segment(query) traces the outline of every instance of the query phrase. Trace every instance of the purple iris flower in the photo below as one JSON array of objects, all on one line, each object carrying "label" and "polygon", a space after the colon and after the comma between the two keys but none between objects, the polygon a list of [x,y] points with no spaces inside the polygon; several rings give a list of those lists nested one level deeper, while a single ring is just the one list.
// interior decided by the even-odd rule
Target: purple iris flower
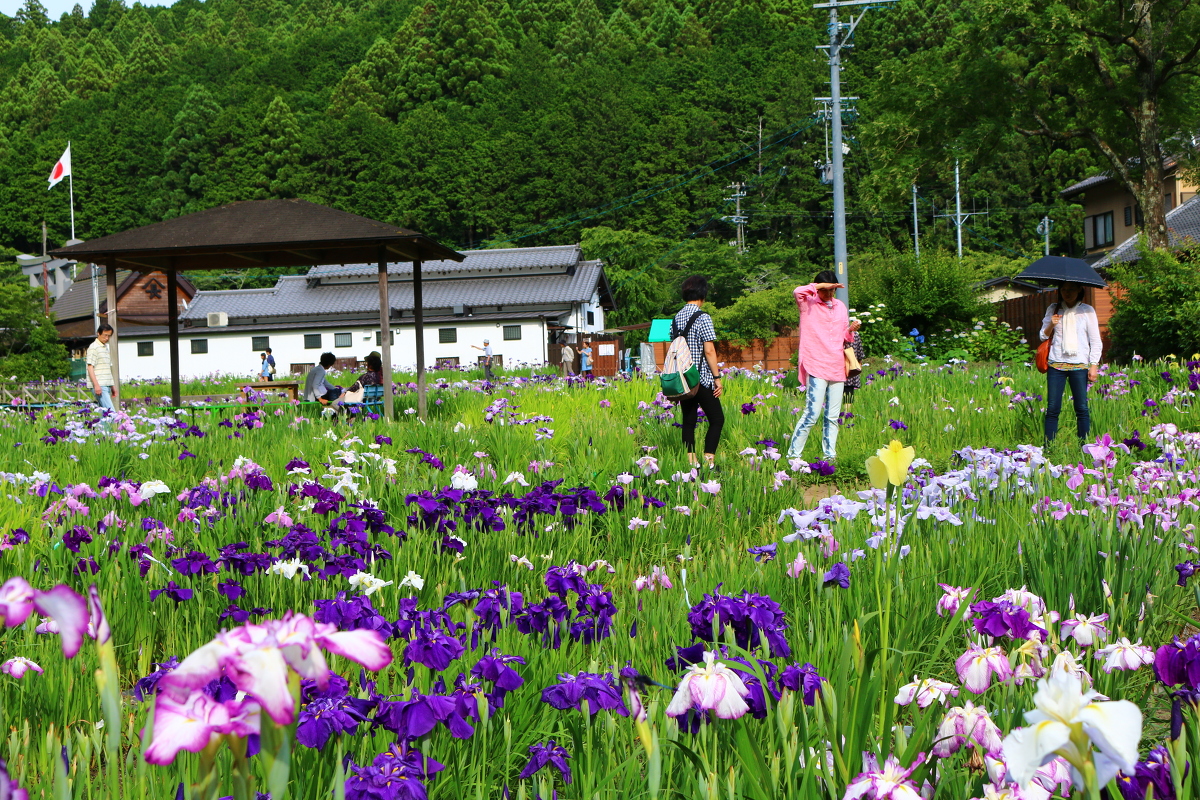
[{"label": "purple iris flower", "polygon": [[183,575],[197,575],[205,573],[215,573],[219,571],[219,567],[202,551],[192,551],[185,555],[171,560],[172,566]]},{"label": "purple iris flower", "polygon": [[345,797],[349,800],[428,800],[425,784],[433,774],[445,768],[442,764],[424,756],[418,751],[404,743],[394,743],[383,753],[375,757],[371,765],[359,766],[347,761],[348,777],[345,784]]},{"label": "purple iris flower", "polygon": [[184,449],[178,457],[178,460],[182,461],[188,458],[196,458],[196,455]]},{"label": "purple iris flower", "polygon": [[747,650],[756,649],[765,639],[772,655],[787,657],[791,653],[785,635],[787,625],[784,613],[780,606],[768,596],[744,592],[740,597],[720,595],[719,590],[711,595],[706,594],[701,601],[690,609],[688,619],[694,636],[699,640],[713,642],[721,640],[727,627],[732,629],[738,646]]},{"label": "purple iris flower", "polygon": [[[341,590],[334,599],[318,599],[314,604],[316,609],[313,617],[315,621],[335,625],[341,630],[346,631],[362,629],[374,630],[387,637],[392,634],[394,626],[375,609],[368,597],[361,595],[348,596],[347,592]],[[412,601],[415,609],[415,598],[407,598]]]},{"label": "purple iris flower", "polygon": [[392,445],[393,442],[391,437],[383,435],[376,435],[375,439],[375,443],[381,445]]},{"label": "purple iris flower", "polygon": [[1194,574],[1197,568],[1197,563],[1190,561],[1185,561],[1174,566],[1178,574],[1177,586],[1186,587],[1188,579]]},{"label": "purple iris flower", "polygon": [[1176,800],[1171,770],[1169,752],[1161,745],[1149,751],[1145,760],[1136,762],[1134,774],[1117,773],[1116,779],[1118,787],[1124,800],[1145,800],[1149,789],[1153,786],[1153,797],[1157,800]]},{"label": "purple iris flower", "polygon": [[1200,689],[1200,633],[1181,643],[1177,637],[1170,643],[1162,646],[1157,649],[1153,666],[1155,675],[1167,687],[1181,685],[1189,689]]},{"label": "purple iris flower", "polygon": [[575,569],[576,563],[572,562],[565,566],[553,566],[548,569],[545,575],[544,581],[548,590],[564,599],[569,592],[573,592],[577,594],[583,594],[586,590],[588,585],[579,571]]},{"label": "purple iris flower", "polygon": [[231,580],[218,583],[218,592],[228,598],[231,602],[235,602],[247,592],[238,581]]},{"label": "purple iris flower", "polygon": [[180,663],[177,657],[171,656],[164,662],[153,664],[157,669],[148,675],[139,679],[133,687],[133,694],[138,702],[144,702],[146,698],[155,694],[159,680],[165,675],[175,669]]},{"label": "purple iris flower", "polygon": [[779,679],[779,686],[789,690],[803,693],[803,701],[805,705],[814,706],[815,698],[820,689],[821,685],[826,679],[819,675],[815,667],[809,662],[802,665],[794,664],[784,668]]},{"label": "purple iris flower", "polygon": [[1146,444],[1140,439],[1140,434],[1139,430],[1135,429],[1130,437],[1122,440],[1122,443],[1131,449],[1136,449],[1143,452],[1146,448]]},{"label": "purple iris flower", "polygon": [[289,472],[295,469],[304,469],[306,470],[311,468],[309,463],[299,458],[292,458],[285,467],[285,470]]},{"label": "purple iris flower", "polygon": [[332,674],[328,686],[324,691],[320,690],[312,680],[303,680],[301,686],[301,699],[305,704],[300,711],[296,734],[297,741],[309,748],[323,749],[332,735],[340,733],[356,734],[359,724],[367,722],[367,716],[377,705],[378,700],[353,698],[348,695],[348,681],[340,675]]},{"label": "purple iris flower", "polygon": [[1032,622],[1029,612],[1025,609],[1008,602],[999,603],[983,601],[970,606],[974,616],[972,621],[978,633],[995,638],[1007,636],[1017,640],[1028,640],[1031,634],[1037,633],[1040,641],[1046,641],[1047,632]]},{"label": "purple iris flower", "polygon": [[892,429],[898,431],[904,430],[908,430],[908,426],[900,420],[890,419],[889,424]]},{"label": "purple iris flower", "polygon": [[765,448],[778,448],[778,444],[775,440],[767,439],[755,441],[755,445],[759,445]]},{"label": "purple iris flower", "polygon": [[558,770],[565,785],[569,785],[571,781],[571,774],[570,767],[567,762],[571,757],[568,752],[553,739],[549,739],[546,743],[535,743],[529,747],[530,758],[528,763],[519,775],[519,779],[526,779],[531,777],[543,768],[550,766]]},{"label": "purple iris flower", "polygon": [[380,701],[372,721],[376,727],[382,727],[397,735],[401,739],[416,739],[427,735],[441,722],[455,738],[466,739],[473,735],[474,729],[460,711],[454,698],[438,695],[422,695],[415,692],[410,700],[402,701]]},{"label": "purple iris flower", "polygon": [[815,473],[821,476],[830,476],[836,473],[836,468],[831,464],[823,459],[809,464],[810,470]]},{"label": "purple iris flower", "polygon": [[77,525],[68,530],[63,533],[62,541],[67,549],[74,553],[79,553],[81,544],[86,544],[92,542],[92,537],[90,531],[83,526]]},{"label": "purple iris flower", "polygon": [[665,661],[666,666],[673,671],[681,671],[692,665],[703,662],[703,654],[709,649],[709,645],[703,641],[688,647],[676,647],[677,655]]},{"label": "purple iris flower", "polygon": [[465,652],[465,646],[460,638],[448,634],[437,628],[422,626],[417,629],[416,635],[407,646],[403,654],[405,664],[417,663],[436,671],[444,670]]},{"label": "purple iris flower", "polygon": [[751,547],[746,551],[755,557],[755,561],[760,563],[773,561],[776,556],[777,543],[773,543],[767,545]]},{"label": "purple iris flower", "polygon": [[85,558],[79,558],[73,568],[73,574],[78,576],[89,573],[93,575],[97,574],[101,569],[93,557],[89,556]]},{"label": "purple iris flower", "polygon": [[161,589],[151,590],[149,594],[151,602],[157,599],[160,595],[165,595],[177,603],[183,601],[192,599],[194,592],[190,589],[179,587],[173,580],[168,582],[167,586]]},{"label": "purple iris flower", "polygon": [[524,680],[510,664],[526,664],[525,660],[521,657],[503,654],[497,649],[493,649],[490,654],[482,657],[470,671],[471,675],[494,684],[498,708],[502,707],[505,694],[519,688],[524,684]]},{"label": "purple iris flower", "polygon": [[559,683],[545,688],[542,692],[542,701],[559,710],[582,709],[583,701],[587,702],[589,715],[593,715],[600,710],[610,710],[627,717],[629,713],[624,704],[619,686],[611,673],[599,674],[583,672],[576,675],[563,673],[557,676]]},{"label": "purple iris flower", "polygon": [[850,570],[847,564],[843,562],[836,562],[823,576],[823,586],[829,586],[835,584],[844,589],[849,589],[851,579]]},{"label": "purple iris flower", "polygon": [[[728,658],[724,660],[729,668],[739,676],[749,692],[744,699],[748,706],[750,715],[757,719],[764,719],[767,714],[766,693],[770,694],[773,700],[778,701],[781,695],[776,683],[778,668],[771,662],[757,658],[757,664],[766,679],[765,686],[754,670],[754,665],[742,658]],[[743,665],[744,669],[734,665]]]},{"label": "purple iris flower", "polygon": [[752,402],[748,402],[741,405],[741,411],[743,415],[748,415],[756,412],[756,405]]}]

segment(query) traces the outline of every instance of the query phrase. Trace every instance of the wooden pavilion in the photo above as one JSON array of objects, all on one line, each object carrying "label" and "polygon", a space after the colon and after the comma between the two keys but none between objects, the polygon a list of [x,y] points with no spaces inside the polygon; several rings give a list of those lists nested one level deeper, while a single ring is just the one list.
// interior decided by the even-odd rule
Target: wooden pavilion
[{"label": "wooden pavilion", "polygon": [[[298,199],[271,199],[237,202],[51,251],[55,257],[102,265],[107,269],[108,322],[114,329],[111,349],[114,377],[119,381],[117,289],[116,270],[161,271],[168,277],[167,297],[175,297],[180,270],[224,270],[377,263],[378,271],[382,360],[384,364],[384,413],[390,420],[394,412],[387,263],[412,262],[419,416],[424,419],[427,412],[423,328],[421,262],[428,260],[463,260],[465,256],[417,232]],[[178,408],[180,396],[177,304],[168,302],[168,320],[172,403]]]}]

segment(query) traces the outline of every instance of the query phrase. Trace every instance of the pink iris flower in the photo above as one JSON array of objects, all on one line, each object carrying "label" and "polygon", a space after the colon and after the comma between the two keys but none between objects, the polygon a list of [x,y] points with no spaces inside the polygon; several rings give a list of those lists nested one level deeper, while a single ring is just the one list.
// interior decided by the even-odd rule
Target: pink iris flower
[{"label": "pink iris flower", "polygon": [[720,719],[737,719],[750,710],[744,698],[750,693],[739,676],[722,663],[716,662],[716,653],[709,651],[703,654],[703,664],[694,664],[690,666],[666,710],[667,716],[676,717],[684,715],[693,708],[699,711],[712,711]]},{"label": "pink iris flower", "polygon": [[330,672],[322,649],[355,661],[373,672],[382,669],[392,662],[392,653],[382,637],[373,630],[338,631],[335,625],[315,622],[306,616],[289,612],[281,619],[246,625],[218,634],[212,641],[193,652],[175,670],[161,679],[160,686],[179,703],[183,703],[191,693],[223,675],[231,680],[237,689],[253,697],[278,725],[292,724],[295,716],[295,702],[288,688],[288,667],[303,677],[316,681],[318,688],[323,689],[328,685]]},{"label": "pink iris flower", "polygon": [[1108,613],[1090,617],[1078,613],[1071,619],[1063,620],[1061,628],[1062,638],[1072,637],[1081,647],[1087,647],[1097,644],[1101,641],[1108,638],[1108,629],[1102,624],[1108,620]]},{"label": "pink iris flower", "polygon": [[285,528],[290,528],[295,524],[293,520],[287,512],[284,506],[280,506],[269,514],[264,519],[264,523],[269,524],[273,523]]},{"label": "pink iris flower", "polygon": [[260,706],[251,700],[218,702],[200,690],[192,690],[181,702],[174,699],[168,691],[157,695],[153,726],[153,739],[145,752],[145,760],[151,764],[166,765],[172,762],[180,750],[199,752],[208,746],[214,736],[224,734],[243,737],[260,732]]},{"label": "pink iris flower", "polygon": [[968,700],[964,707],[954,707],[948,710],[938,729],[933,750],[934,755],[945,758],[963,748],[978,745],[988,754],[998,758],[1002,752],[1002,738],[1001,731],[992,720],[986,708],[975,706]]},{"label": "pink iris flower", "polygon": [[[34,610],[52,620],[60,636],[64,657],[73,658],[81,648],[84,636],[89,633],[89,602],[68,586],[61,584],[47,591],[34,590],[24,578],[13,577],[0,586],[0,615],[7,627],[15,627],[24,623]],[[107,623],[99,609],[98,596],[95,601],[97,620],[103,623],[103,628],[107,633]]]},{"label": "pink iris flower", "polygon": [[1001,683],[1013,677],[1013,669],[1002,649],[998,647],[984,648],[978,644],[972,644],[965,653],[958,658],[955,663],[956,671],[965,688],[975,694],[981,694],[989,689],[993,675]]},{"label": "pink iris flower", "polygon": [[807,560],[803,552],[799,552],[796,557],[787,568],[787,575],[793,578],[797,578],[805,571],[815,574],[815,569]]},{"label": "pink iris flower", "polygon": [[[969,601],[974,591],[974,587],[957,587],[946,584],[938,584],[946,594],[937,602],[936,610],[937,616],[953,616],[958,610],[962,602]],[[968,609],[963,618],[965,620],[970,618],[971,613]]]},{"label": "pink iris flower", "polygon": [[1129,639],[1123,637],[1115,641],[1104,648],[1095,650],[1094,657],[1098,660],[1105,660],[1102,668],[1107,674],[1115,670],[1136,670],[1143,666],[1153,664],[1155,659],[1155,653],[1153,649],[1142,645],[1140,638],[1136,644],[1130,643]]},{"label": "pink iris flower", "polygon": [[14,678],[19,680],[30,670],[40,674],[45,671],[38,664],[27,658],[18,656],[9,659],[0,666],[0,673],[11,675]]},{"label": "pink iris flower", "polygon": [[895,755],[889,755],[881,769],[873,757],[864,759],[864,767],[871,767],[860,774],[848,784],[843,800],[857,800],[862,797],[866,800],[921,800],[921,795],[908,777],[925,759],[925,753],[917,756],[912,765],[907,768],[902,767]]}]

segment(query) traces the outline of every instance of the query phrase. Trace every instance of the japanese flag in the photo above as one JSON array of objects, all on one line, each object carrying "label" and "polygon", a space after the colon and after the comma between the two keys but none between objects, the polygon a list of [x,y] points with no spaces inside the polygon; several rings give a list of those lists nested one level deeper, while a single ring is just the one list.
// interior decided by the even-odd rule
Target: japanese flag
[{"label": "japanese flag", "polygon": [[48,179],[49,183],[48,189],[52,188],[64,178],[71,175],[71,154],[70,143],[68,143],[66,150],[54,166]]}]

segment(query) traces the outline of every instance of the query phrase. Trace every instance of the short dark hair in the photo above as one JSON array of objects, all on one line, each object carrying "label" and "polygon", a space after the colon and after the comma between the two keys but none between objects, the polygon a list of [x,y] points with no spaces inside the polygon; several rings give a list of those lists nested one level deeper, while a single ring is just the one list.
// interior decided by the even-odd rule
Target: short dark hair
[{"label": "short dark hair", "polygon": [[688,302],[706,299],[708,292],[708,279],[702,275],[692,275],[684,280],[681,286],[681,291],[683,299]]},{"label": "short dark hair", "polygon": [[266,347],[265,350],[266,353],[272,353],[272,349],[270,347]]},{"label": "short dark hair", "polygon": [[373,372],[382,372],[382,362],[381,357],[373,353],[366,356],[364,360],[369,370]]},{"label": "short dark hair", "polygon": [[817,273],[814,279],[813,283],[838,283],[840,282],[835,272],[827,269]]},{"label": "short dark hair", "polygon": [[97,336],[98,336],[106,332],[113,332],[114,328],[110,325],[106,323],[102,323],[97,329]]},{"label": "short dark hair", "polygon": [[329,352],[321,353],[320,360],[320,365],[324,368],[328,368],[336,362],[336,356]]}]

